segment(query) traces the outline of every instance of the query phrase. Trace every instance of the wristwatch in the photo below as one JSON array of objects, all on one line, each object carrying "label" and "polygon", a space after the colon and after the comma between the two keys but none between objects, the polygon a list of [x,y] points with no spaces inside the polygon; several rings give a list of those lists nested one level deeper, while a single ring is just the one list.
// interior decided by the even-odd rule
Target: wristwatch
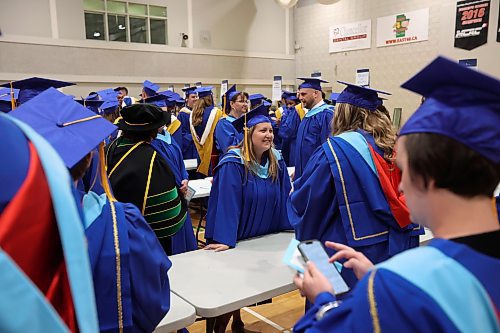
[{"label": "wristwatch", "polygon": [[341,301],[337,301],[327,303],[321,306],[319,310],[317,312],[315,316],[316,320],[317,321],[321,320],[325,315],[327,312],[334,308],[340,307]]}]

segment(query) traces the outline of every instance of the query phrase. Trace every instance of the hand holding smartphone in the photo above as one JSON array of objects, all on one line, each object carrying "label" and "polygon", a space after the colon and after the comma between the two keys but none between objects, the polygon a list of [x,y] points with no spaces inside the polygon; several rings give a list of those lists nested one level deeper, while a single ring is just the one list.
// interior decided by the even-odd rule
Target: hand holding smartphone
[{"label": "hand holding smartphone", "polygon": [[301,254],[305,261],[312,261],[326,278],[328,279],[334,290],[336,295],[339,295],[348,292],[350,289],[342,277],[337,269],[334,264],[329,263],[329,258],[326,252],[321,243],[317,240],[307,240],[299,243],[298,248]]}]

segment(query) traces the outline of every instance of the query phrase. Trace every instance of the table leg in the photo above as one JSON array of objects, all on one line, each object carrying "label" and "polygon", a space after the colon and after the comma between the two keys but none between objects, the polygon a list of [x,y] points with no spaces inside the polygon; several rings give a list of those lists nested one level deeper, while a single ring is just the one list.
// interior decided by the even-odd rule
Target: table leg
[{"label": "table leg", "polygon": [[216,317],[211,317],[213,318],[206,318],[206,333],[212,333],[214,332],[215,324]]},{"label": "table leg", "polygon": [[203,199],[201,199],[200,202],[200,217],[196,231],[196,238],[197,242],[203,246],[207,245],[206,244],[206,243],[200,240],[199,237],[199,233],[202,226],[202,222],[204,217],[205,211],[203,205]]}]

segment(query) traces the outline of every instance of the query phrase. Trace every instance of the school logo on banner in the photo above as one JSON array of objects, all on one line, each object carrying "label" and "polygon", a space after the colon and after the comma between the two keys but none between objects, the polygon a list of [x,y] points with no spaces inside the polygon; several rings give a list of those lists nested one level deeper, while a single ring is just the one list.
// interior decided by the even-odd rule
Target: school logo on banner
[{"label": "school logo on banner", "polygon": [[470,50],[474,49],[482,45],[487,43],[488,28],[489,22],[490,0],[465,0],[463,1],[458,1],[457,3],[456,22],[454,46],[461,49]]},{"label": "school logo on banner", "polygon": [[377,18],[377,47],[382,47],[428,40],[429,18],[429,9],[425,8],[420,10],[402,13],[383,17]]},{"label": "school logo on banner", "polygon": [[332,26],[329,29],[329,52],[331,53],[349,51],[353,50],[366,49],[371,47],[371,20],[365,20],[367,21],[362,21]]}]

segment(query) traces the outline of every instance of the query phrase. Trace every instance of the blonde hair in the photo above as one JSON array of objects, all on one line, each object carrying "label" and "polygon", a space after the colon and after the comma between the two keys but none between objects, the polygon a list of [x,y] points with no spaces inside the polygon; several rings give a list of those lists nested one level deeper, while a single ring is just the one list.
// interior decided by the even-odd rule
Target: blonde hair
[{"label": "blonde hair", "polygon": [[338,103],[335,108],[335,112],[333,120],[333,135],[338,135],[344,132],[361,129],[371,134],[375,141],[376,145],[384,151],[384,159],[390,162],[394,160],[393,152],[396,139],[396,135],[389,118],[384,113],[379,110],[372,111],[349,104],[343,103]]},{"label": "blonde hair", "polygon": [[213,106],[214,104],[212,95],[208,95],[206,96],[201,98],[197,100],[193,106],[192,115],[192,122],[193,126],[197,126],[201,124],[202,122],[204,109],[209,106]]},{"label": "blonde hair", "polygon": [[[248,147],[250,161],[246,161],[244,157],[243,159],[247,178],[249,171],[257,174],[255,166],[259,164],[257,160],[254,152],[252,140],[252,136],[254,132],[256,127],[255,126],[250,129],[246,140],[244,139],[236,146],[229,147],[228,150],[235,148],[241,149],[242,156],[245,148],[245,146]],[[274,147],[274,142],[270,148],[267,152],[263,153],[266,154],[269,161],[268,174],[272,177],[272,181],[275,182],[278,177],[279,164],[278,160],[272,151]]]}]

